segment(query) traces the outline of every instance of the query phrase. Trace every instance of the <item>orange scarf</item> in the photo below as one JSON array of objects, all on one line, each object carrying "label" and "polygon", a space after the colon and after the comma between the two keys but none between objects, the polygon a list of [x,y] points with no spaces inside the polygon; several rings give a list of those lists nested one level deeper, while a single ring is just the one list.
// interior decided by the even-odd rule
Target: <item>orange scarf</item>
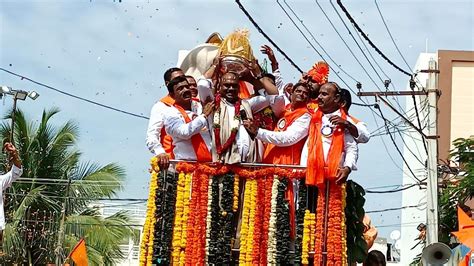
[{"label": "orange scarf", "polygon": [[[175,159],[173,151],[174,147],[173,142],[171,136],[167,135],[164,127],[162,127],[160,137],[160,142],[163,147],[163,148],[167,154],[169,154],[171,159]],[[170,107],[174,105],[174,99],[168,95],[159,100],[161,101],[161,102]]]},{"label": "orange scarf", "polygon": [[[212,157],[205,142],[200,133],[193,135],[191,138],[192,145],[195,152],[196,156],[198,162],[207,162],[212,161]],[[182,115],[186,123],[192,122],[188,115],[182,107],[178,105],[174,104],[174,106]]]},{"label": "orange scarf", "polygon": [[[324,159],[324,155],[321,130],[322,124],[322,118],[323,114],[321,110],[318,109],[313,115],[310,127],[309,133],[307,169],[306,180],[307,185],[319,186],[323,184],[325,180],[334,181],[341,161],[342,153],[344,150],[344,131],[341,127],[336,127],[333,132],[331,144],[326,161]],[[342,119],[346,119],[347,115],[341,108]]]},{"label": "orange scarf", "polygon": [[[304,138],[297,143],[293,145],[286,147],[279,147],[272,144],[267,144],[264,154],[263,159],[263,163],[275,164],[279,164],[298,165],[300,162],[301,152],[305,142],[306,138]],[[309,113],[309,110],[305,107],[298,108],[292,111],[291,112],[287,106],[287,108],[282,119],[280,119],[275,128],[274,131],[279,132],[285,131],[294,121],[306,113]],[[284,121],[285,125],[279,128],[281,121]]]},{"label": "orange scarf", "polygon": [[356,118],[350,115],[348,115],[352,120],[354,124],[357,124],[361,121]]}]

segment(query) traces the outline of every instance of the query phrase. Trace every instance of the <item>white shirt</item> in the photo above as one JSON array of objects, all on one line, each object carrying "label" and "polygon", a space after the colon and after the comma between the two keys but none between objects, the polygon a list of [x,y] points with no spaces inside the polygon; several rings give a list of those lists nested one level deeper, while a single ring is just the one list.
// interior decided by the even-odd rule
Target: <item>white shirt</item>
[{"label": "white shirt", "polygon": [[[367,143],[371,137],[366,124],[364,122],[360,121],[358,123],[354,123],[358,131],[358,137],[354,140],[358,143]],[[350,117],[349,118],[350,120]]]},{"label": "white shirt", "polygon": [[174,148],[173,152],[176,159],[187,160],[198,160],[190,138],[196,134],[201,134],[202,137],[209,151],[212,145],[210,133],[207,125],[207,121],[204,115],[201,114],[195,110],[192,111],[186,110],[187,115],[192,121],[186,124],[185,120],[179,110],[173,107],[170,107],[164,117],[164,124],[166,133],[172,137]]},{"label": "white shirt", "polygon": [[285,131],[276,132],[260,128],[257,133],[256,138],[266,143],[270,143],[280,147],[290,146],[297,143],[308,135],[310,120],[311,122],[311,116],[308,112],[300,117],[293,121],[291,125],[287,127]]},{"label": "white shirt", "polygon": [[3,175],[0,175],[0,180],[2,188],[0,192],[0,200],[1,198],[0,205],[0,230],[4,230],[5,228],[5,221],[3,201],[3,191],[9,187],[10,187],[13,182],[19,177],[20,177],[23,171],[23,168],[19,168],[14,165],[13,165],[11,170],[7,173]]},{"label": "white shirt", "polygon": [[[340,163],[341,167],[348,167],[352,170],[357,170],[358,150],[357,143],[347,130],[345,130],[344,137],[345,145],[344,143],[344,148]],[[326,137],[322,136],[322,140],[324,159],[326,162],[328,154],[332,141],[332,137]],[[329,114],[324,114],[322,117],[322,127],[326,125],[333,126],[329,119],[332,115],[336,115],[341,116],[340,110],[338,110]],[[300,165],[307,166],[308,150],[308,146],[309,138],[305,144],[303,148],[301,158]]]},{"label": "white shirt", "polygon": [[163,127],[164,121],[163,114],[165,114],[170,107],[158,100],[153,106],[151,110],[150,117],[147,130],[146,139],[146,144],[149,150],[155,155],[161,154],[165,152],[161,143],[161,130]]},{"label": "white shirt", "polygon": [[[146,138],[146,144],[151,153],[155,155],[166,153],[161,143],[161,131],[164,125],[164,114],[168,113],[170,108],[174,108],[167,105],[160,101],[157,101],[153,106],[151,110],[147,131]],[[198,112],[198,113],[202,113],[202,108],[200,103],[192,100],[192,108]]]}]

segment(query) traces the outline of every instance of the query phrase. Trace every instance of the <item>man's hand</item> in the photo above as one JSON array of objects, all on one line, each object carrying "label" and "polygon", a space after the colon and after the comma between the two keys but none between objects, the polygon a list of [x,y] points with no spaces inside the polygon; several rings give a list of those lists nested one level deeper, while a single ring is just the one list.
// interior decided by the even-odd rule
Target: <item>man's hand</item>
[{"label": "man's hand", "polygon": [[283,89],[283,91],[289,95],[291,95],[293,91],[293,87],[294,85],[293,83],[289,83],[285,85]]},{"label": "man's hand", "polygon": [[250,74],[252,75],[254,79],[258,79],[262,74],[262,72],[257,60],[256,59],[250,63],[249,66]]},{"label": "man's hand", "polygon": [[272,71],[274,71],[278,69],[278,63],[274,54],[273,50],[267,45],[262,45],[260,51],[264,54],[266,54],[268,58],[271,63],[272,67]]},{"label": "man's hand", "polygon": [[19,168],[21,168],[21,161],[19,157],[18,152],[16,148],[12,143],[6,142],[3,147],[3,148],[8,154],[10,158],[10,159],[13,163],[13,164]]},{"label": "man's hand", "polygon": [[215,105],[214,102],[210,101],[212,102],[207,102],[204,107],[203,111],[203,115],[204,114],[206,118],[213,113]]},{"label": "man's hand", "polygon": [[169,159],[170,159],[169,155],[165,153],[161,153],[161,154],[156,155],[156,157],[158,160],[158,165],[160,168],[160,170],[167,170],[169,166]]},{"label": "man's hand", "polygon": [[348,124],[347,120],[346,120],[341,117],[337,115],[334,115],[330,117],[329,120],[333,125],[338,126],[338,125],[344,128],[344,127],[347,126],[347,122]]},{"label": "man's hand", "polygon": [[348,167],[346,166],[342,168],[338,168],[338,170],[336,176],[336,184],[341,184],[345,182],[346,182],[347,179],[351,171],[352,170]]},{"label": "man's hand", "polygon": [[243,124],[249,134],[254,137],[257,135],[259,128],[255,122],[252,119],[248,119],[243,121]]}]

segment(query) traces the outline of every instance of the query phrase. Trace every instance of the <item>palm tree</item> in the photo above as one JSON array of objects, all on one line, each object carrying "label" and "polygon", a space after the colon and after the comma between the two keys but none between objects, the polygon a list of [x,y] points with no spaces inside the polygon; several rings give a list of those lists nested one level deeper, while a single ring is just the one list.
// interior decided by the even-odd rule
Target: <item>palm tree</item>
[{"label": "palm tree", "polygon": [[[14,132],[14,144],[17,148],[22,159],[24,169],[22,177],[5,192],[5,215],[7,223],[4,234],[3,250],[8,252],[1,258],[7,263],[30,263],[34,265],[51,263],[55,261],[58,242],[62,244],[60,254],[64,257],[81,238],[85,238],[87,247],[89,260],[92,265],[113,265],[125,255],[120,251],[119,244],[129,237],[133,231],[130,227],[131,219],[126,212],[120,212],[105,218],[101,217],[98,209],[90,205],[97,200],[112,198],[120,191],[125,174],[124,169],[113,163],[102,166],[92,163],[79,162],[81,153],[75,147],[79,131],[76,123],[69,121],[59,127],[52,126],[51,118],[60,111],[56,107],[42,113],[41,122],[28,122],[23,112],[17,111]],[[0,126],[0,137],[4,140],[8,139],[11,127],[4,121]],[[6,162],[5,154],[1,153],[0,162]],[[7,171],[7,165],[1,164],[0,171]],[[64,229],[64,234],[59,234],[60,229]],[[12,118],[10,113],[5,119]]]}]

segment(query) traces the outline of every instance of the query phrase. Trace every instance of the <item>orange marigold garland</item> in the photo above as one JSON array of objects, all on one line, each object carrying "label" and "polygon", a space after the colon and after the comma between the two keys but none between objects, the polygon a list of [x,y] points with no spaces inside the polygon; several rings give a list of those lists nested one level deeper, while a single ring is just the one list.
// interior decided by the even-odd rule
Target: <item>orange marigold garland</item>
[{"label": "orange marigold garland", "polygon": [[347,246],[347,240],[346,242],[347,236],[347,231],[345,215],[346,201],[346,183],[345,183],[341,185],[342,201],[342,217],[341,221],[342,247],[342,265],[344,266],[348,265]]},{"label": "orange marigold garland", "polygon": [[253,240],[252,261],[252,265],[258,265],[260,260],[262,240],[263,230],[263,223],[265,212],[265,183],[266,179],[261,178],[257,180],[256,204],[255,217],[254,229]]},{"label": "orange marigold garland", "polygon": [[[187,226],[188,230],[187,231],[187,239],[189,244],[186,245],[185,254],[185,261],[187,265],[194,264],[193,261],[195,254],[198,251],[194,248],[198,240],[198,234],[197,236],[198,227],[197,225],[199,221],[198,219],[198,215],[200,211],[199,207],[200,187],[202,183],[199,174],[194,173],[192,180],[192,190],[190,206],[190,212],[188,221]],[[207,211],[207,203],[206,205],[206,213]]]},{"label": "orange marigold garland", "polygon": [[[327,265],[343,265],[345,256],[347,261],[346,251],[344,250],[345,244],[345,227],[342,225],[344,222],[343,186],[338,185],[331,181],[330,183],[328,217],[326,244],[327,250]],[[324,185],[317,190],[319,191],[317,212],[315,257],[314,261],[315,265],[321,263],[322,259],[322,255],[323,235],[324,231],[323,227],[324,219],[325,191]]]},{"label": "orange marigold garland", "polygon": [[263,206],[264,204],[263,217],[262,232],[260,248],[259,263],[261,265],[267,265],[267,253],[268,245],[269,227],[271,211],[272,192],[273,182],[273,175],[265,177],[264,188],[264,199]]}]

